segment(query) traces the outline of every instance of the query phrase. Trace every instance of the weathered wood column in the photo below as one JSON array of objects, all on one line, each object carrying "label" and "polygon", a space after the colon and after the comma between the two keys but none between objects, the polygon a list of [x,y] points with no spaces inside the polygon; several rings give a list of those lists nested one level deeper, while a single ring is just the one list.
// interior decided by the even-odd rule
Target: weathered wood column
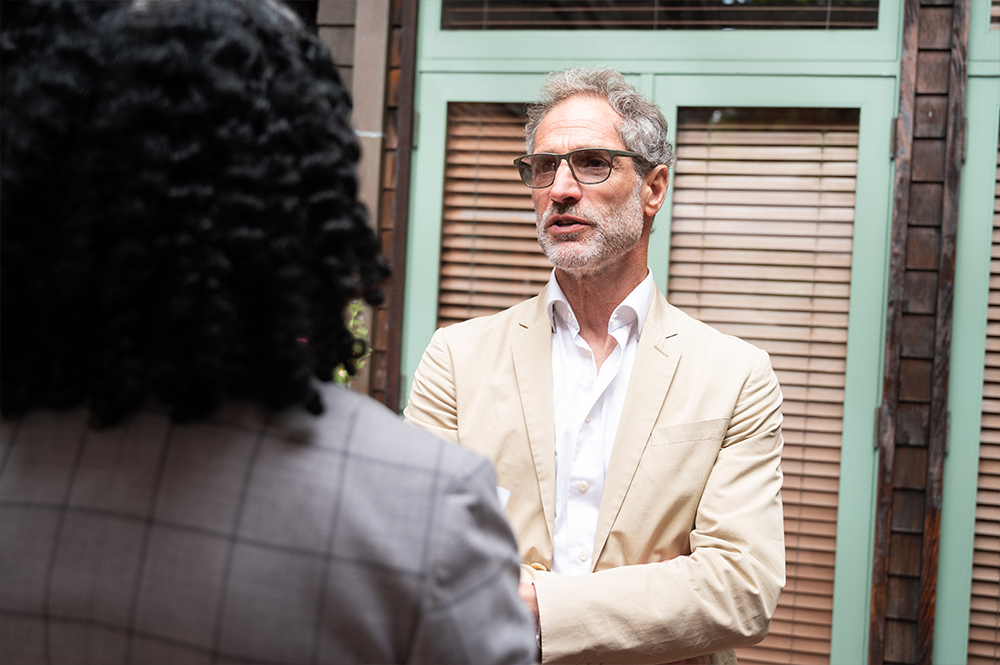
[{"label": "weathered wood column", "polygon": [[384,359],[375,367],[381,372],[383,392],[371,394],[394,410],[401,410],[400,402],[403,397],[401,382],[401,361],[404,295],[412,152],[414,143],[415,94],[418,20],[419,0],[393,0],[393,37],[392,60],[390,64],[389,132],[393,169],[386,173],[385,193],[386,201],[383,226],[383,250],[389,258],[393,272],[387,291],[387,300],[382,318],[377,319],[376,335],[379,341],[377,348],[384,351]]},{"label": "weathered wood column", "polygon": [[879,467],[869,657],[869,663],[930,663],[932,655],[943,469],[948,441],[947,405],[959,182],[964,136],[964,112],[969,0],[909,0],[905,1],[899,111],[894,132],[895,175],[883,393],[878,420]]},{"label": "weathered wood column", "polygon": [[362,158],[359,167],[359,197],[370,212],[370,222],[380,238],[383,252],[394,271],[384,288],[387,298],[383,304],[366,312],[364,325],[368,328],[371,356],[352,384],[353,388],[369,394],[395,410],[399,408],[401,339],[409,199],[410,167],[413,135],[417,18],[418,0],[317,0],[317,21],[320,36],[330,48],[344,83],[353,89],[354,111],[352,118],[362,149]]}]

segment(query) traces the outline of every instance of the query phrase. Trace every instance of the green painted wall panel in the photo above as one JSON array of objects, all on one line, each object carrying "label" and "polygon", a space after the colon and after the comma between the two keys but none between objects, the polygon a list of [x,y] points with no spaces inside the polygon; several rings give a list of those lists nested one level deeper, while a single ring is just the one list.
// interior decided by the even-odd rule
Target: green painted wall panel
[{"label": "green painted wall panel", "polygon": [[994,188],[1000,119],[1000,78],[969,78],[967,95],[968,151],[962,171],[957,246],[949,400],[950,424],[949,450],[945,460],[933,662],[938,663],[965,663],[967,649],[980,427],[989,286]]},{"label": "green painted wall panel", "polygon": [[993,64],[992,71],[983,71],[981,75],[996,75],[1000,74],[996,67],[1000,60],[1000,29],[991,29],[989,21],[990,7],[990,0],[970,0],[970,28],[968,57],[970,61],[969,75],[977,75],[972,71],[973,67],[978,65]]}]

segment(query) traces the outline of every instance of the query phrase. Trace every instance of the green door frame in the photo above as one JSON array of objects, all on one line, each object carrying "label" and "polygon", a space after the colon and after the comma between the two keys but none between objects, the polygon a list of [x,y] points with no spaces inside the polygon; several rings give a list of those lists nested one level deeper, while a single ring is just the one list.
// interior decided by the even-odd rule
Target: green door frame
[{"label": "green door frame", "polygon": [[[632,80],[661,106],[669,122],[675,123],[679,106],[759,106],[844,107],[861,109],[855,230],[839,504],[831,655],[833,663],[858,663],[865,657],[870,582],[874,495],[875,453],[872,437],[879,388],[888,257],[887,248],[891,184],[890,123],[896,96],[895,79],[878,77],[690,76],[640,74]],[[447,103],[452,102],[518,102],[534,98],[542,74],[427,73],[421,76],[418,141],[415,162],[405,313],[403,367],[408,384],[435,327],[444,174]],[[657,219],[659,231],[651,237],[649,264],[661,288],[667,284],[671,213],[667,205]]]},{"label": "green door frame", "polygon": [[[897,94],[893,80],[881,78],[755,77],[669,77],[656,77],[656,101],[675,124],[678,106],[769,106],[861,109],[858,160],[844,408],[831,645],[831,663],[858,664],[867,658],[868,611],[870,596],[876,458],[873,443],[874,417],[880,394],[886,285],[888,272],[888,245],[891,199],[890,123]],[[651,237],[650,264],[660,283],[666,285],[669,241],[669,209],[659,223],[667,222],[668,229]]]},{"label": "green door frame", "polygon": [[941,611],[936,612],[933,657],[934,663],[962,663],[967,658],[983,382],[992,239],[992,224],[998,138],[1000,131],[1000,77],[969,77],[967,91],[968,149],[961,176],[953,318],[958,325],[953,326],[949,384],[950,438],[944,471],[939,559],[936,605]]}]

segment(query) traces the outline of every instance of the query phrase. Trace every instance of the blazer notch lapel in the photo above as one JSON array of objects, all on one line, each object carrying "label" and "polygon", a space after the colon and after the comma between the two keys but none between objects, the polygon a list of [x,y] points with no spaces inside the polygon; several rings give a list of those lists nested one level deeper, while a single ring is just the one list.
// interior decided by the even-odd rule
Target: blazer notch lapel
[{"label": "blazer notch lapel", "polygon": [[551,543],[554,519],[555,479],[555,457],[552,388],[551,339],[550,324],[544,310],[546,299],[544,289],[539,297],[539,306],[529,310],[519,323],[522,329],[512,336],[512,350],[517,388],[519,392],[531,454],[533,459],[540,492],[543,512]]}]

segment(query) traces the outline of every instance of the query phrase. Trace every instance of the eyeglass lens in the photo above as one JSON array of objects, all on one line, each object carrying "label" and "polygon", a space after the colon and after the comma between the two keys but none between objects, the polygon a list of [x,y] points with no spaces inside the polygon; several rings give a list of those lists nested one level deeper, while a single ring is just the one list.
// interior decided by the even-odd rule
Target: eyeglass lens
[{"label": "eyeglass lens", "polygon": [[519,171],[523,182],[530,187],[539,188],[547,187],[553,183],[560,160],[565,159],[569,162],[573,176],[581,184],[597,184],[608,179],[612,170],[612,157],[608,150],[600,149],[584,149],[571,152],[565,155],[539,154],[526,156],[519,162]]}]

